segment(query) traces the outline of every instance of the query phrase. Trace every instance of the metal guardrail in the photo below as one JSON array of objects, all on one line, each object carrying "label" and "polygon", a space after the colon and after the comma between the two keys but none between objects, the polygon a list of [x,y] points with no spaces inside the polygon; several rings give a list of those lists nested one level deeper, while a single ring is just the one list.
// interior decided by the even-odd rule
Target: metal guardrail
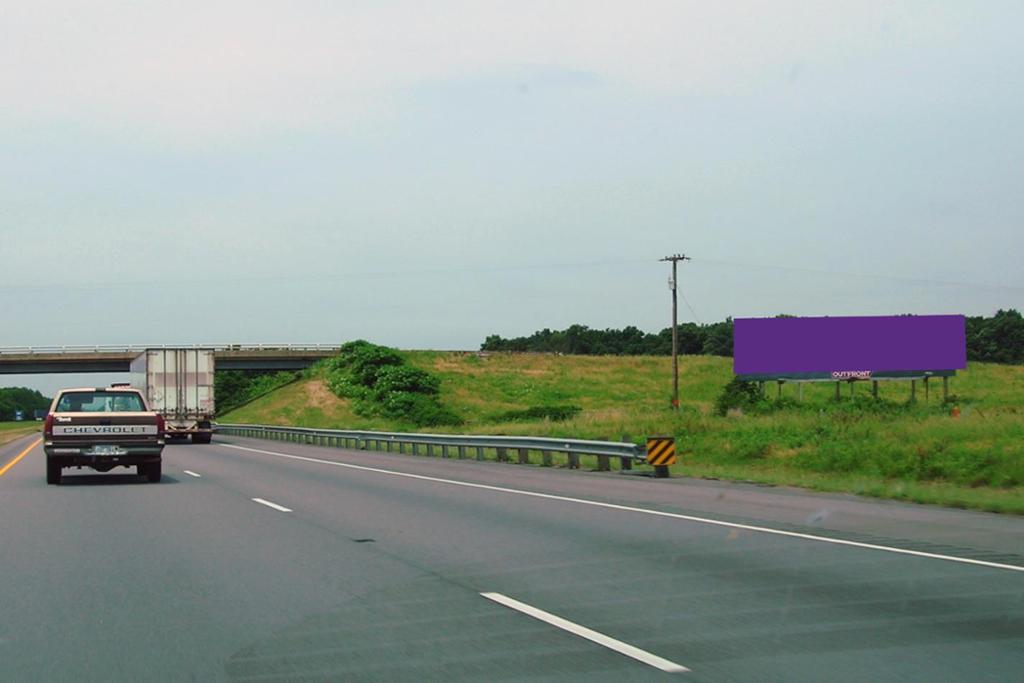
[{"label": "metal guardrail", "polygon": [[337,351],[341,347],[336,344],[148,344],[131,344],[127,345],[72,345],[50,346],[22,346],[0,347],[0,355],[22,355],[74,353],[92,352],[97,353],[140,353],[149,349],[208,349],[216,351]]},{"label": "metal guardrail", "polygon": [[456,457],[464,460],[472,449],[477,460],[485,459],[486,451],[493,451],[498,461],[511,462],[510,452],[515,452],[519,464],[529,464],[529,452],[540,452],[542,465],[551,466],[553,453],[565,454],[568,468],[579,468],[579,455],[597,456],[599,472],[610,470],[610,458],[619,458],[622,470],[631,469],[634,462],[642,463],[646,462],[646,453],[642,447],[632,443],[537,437],[433,434],[320,429],[246,424],[214,424],[214,432],[239,436],[310,444],[331,447],[386,451],[405,453],[407,445],[415,456],[420,454],[420,447],[425,446],[427,456]]}]

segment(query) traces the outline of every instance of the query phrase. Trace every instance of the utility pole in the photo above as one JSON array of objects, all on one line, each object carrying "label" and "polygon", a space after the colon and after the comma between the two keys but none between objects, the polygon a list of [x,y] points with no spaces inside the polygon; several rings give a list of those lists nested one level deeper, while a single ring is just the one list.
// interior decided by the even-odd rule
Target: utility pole
[{"label": "utility pole", "polygon": [[659,260],[672,263],[672,274],[669,284],[672,294],[672,350],[673,384],[672,406],[674,410],[679,410],[679,384],[678,361],[677,296],[677,265],[679,261],[687,261],[691,258],[681,254],[670,255]]}]

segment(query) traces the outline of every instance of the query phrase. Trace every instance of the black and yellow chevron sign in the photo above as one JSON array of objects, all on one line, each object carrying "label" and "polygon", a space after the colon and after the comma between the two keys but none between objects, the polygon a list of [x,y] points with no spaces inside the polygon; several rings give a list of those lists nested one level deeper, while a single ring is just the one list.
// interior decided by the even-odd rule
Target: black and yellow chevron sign
[{"label": "black and yellow chevron sign", "polygon": [[649,437],[647,440],[647,464],[655,466],[666,466],[675,464],[676,458],[675,437]]}]

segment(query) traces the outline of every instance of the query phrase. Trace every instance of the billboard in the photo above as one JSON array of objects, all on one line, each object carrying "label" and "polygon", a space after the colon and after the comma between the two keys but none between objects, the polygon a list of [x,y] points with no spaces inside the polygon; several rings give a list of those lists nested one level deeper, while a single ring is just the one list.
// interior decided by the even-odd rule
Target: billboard
[{"label": "billboard", "polygon": [[913,316],[754,318],[734,320],[734,373],[749,379],[823,379],[844,380],[927,375],[953,375],[954,370],[966,368],[966,347],[965,318],[961,315]]}]

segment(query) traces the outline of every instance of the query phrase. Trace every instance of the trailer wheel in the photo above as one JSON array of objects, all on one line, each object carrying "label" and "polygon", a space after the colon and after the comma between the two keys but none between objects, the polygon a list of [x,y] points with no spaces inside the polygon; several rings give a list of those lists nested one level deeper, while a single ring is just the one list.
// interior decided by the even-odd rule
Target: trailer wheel
[{"label": "trailer wheel", "polygon": [[212,440],[212,433],[192,433],[191,439],[193,444],[210,444]]}]

